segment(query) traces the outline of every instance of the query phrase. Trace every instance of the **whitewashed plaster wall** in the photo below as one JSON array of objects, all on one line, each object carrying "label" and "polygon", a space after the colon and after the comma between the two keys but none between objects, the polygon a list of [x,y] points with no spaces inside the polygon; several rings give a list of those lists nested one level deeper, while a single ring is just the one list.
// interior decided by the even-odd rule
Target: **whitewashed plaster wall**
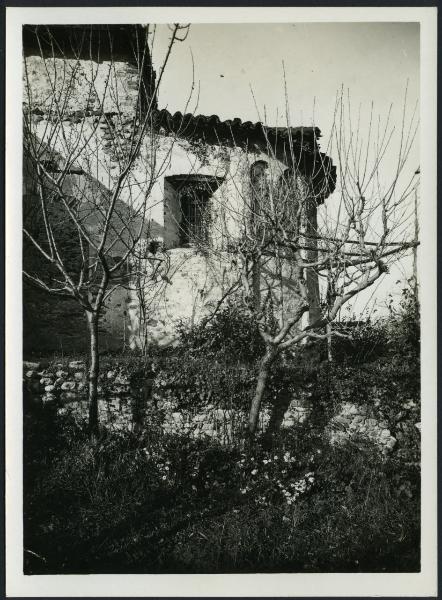
[{"label": "whitewashed plaster wall", "polygon": [[[143,203],[146,207],[146,218],[156,222],[156,238],[176,247],[177,239],[167,209],[168,177],[179,175],[202,175],[220,178],[224,181],[211,198],[212,220],[210,235],[211,246],[219,251],[209,257],[200,255],[192,248],[173,248],[169,250],[170,267],[167,277],[169,283],[163,283],[153,291],[149,285],[145,296],[150,312],[147,328],[151,340],[158,343],[169,343],[175,338],[177,322],[195,323],[208,314],[237,275],[235,265],[223,246],[229,238],[236,239],[241,235],[249,187],[250,167],[255,161],[264,160],[269,163],[269,171],[275,179],[286,169],[284,164],[262,152],[248,153],[238,148],[203,147],[176,136],[147,133],[141,146],[140,153],[122,187],[120,200],[136,210]],[[33,126],[35,135],[44,145],[48,143],[62,160],[71,153],[73,148],[86,148],[75,157],[74,166],[81,168],[104,189],[112,193],[122,169],[115,151],[119,146],[123,155],[134,126],[133,119],[138,90],[138,70],[124,62],[110,64],[85,61],[44,60],[40,57],[26,57],[24,103],[33,109]],[[134,348],[141,345],[142,328],[138,299],[134,293],[120,290],[109,299],[105,319],[106,327]],[[59,120],[54,103],[55,97],[59,107],[63,104],[66,118]],[[76,79],[73,89],[66,85],[69,77]]]}]

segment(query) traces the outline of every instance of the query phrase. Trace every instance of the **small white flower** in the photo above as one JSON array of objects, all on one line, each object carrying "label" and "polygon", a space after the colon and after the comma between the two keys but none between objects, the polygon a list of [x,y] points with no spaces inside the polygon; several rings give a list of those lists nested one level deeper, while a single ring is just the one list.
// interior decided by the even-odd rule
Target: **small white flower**
[{"label": "small white flower", "polygon": [[256,475],[258,471],[259,470],[255,469],[251,471],[252,476],[253,475]]}]

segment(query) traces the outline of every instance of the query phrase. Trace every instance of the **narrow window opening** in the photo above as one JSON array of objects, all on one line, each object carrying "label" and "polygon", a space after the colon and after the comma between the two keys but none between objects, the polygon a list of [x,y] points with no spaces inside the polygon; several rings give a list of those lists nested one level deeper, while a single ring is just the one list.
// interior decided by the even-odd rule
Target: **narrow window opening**
[{"label": "narrow window opening", "polygon": [[205,245],[209,243],[211,223],[214,217],[213,210],[212,196],[224,180],[217,177],[205,175],[174,175],[166,178],[165,185],[165,217],[164,226],[166,247],[186,247],[194,245]]},{"label": "narrow window opening", "polygon": [[181,245],[184,246],[196,243],[206,243],[208,239],[209,223],[210,214],[208,209],[209,203],[209,194],[208,190],[200,189],[196,189],[190,185],[183,188],[180,192],[181,224],[180,239]]}]

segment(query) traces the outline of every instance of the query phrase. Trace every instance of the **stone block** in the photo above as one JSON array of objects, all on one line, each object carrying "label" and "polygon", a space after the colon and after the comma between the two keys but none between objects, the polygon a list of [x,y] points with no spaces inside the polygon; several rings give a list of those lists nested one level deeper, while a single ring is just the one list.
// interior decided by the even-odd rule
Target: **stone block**
[{"label": "stone block", "polygon": [[395,438],[391,437],[386,443],[385,445],[388,450],[392,451],[395,445],[396,445],[397,441]]},{"label": "stone block", "polygon": [[61,385],[61,389],[64,391],[74,391],[76,387],[76,383],[73,381],[66,381]]},{"label": "stone block", "polygon": [[52,402],[56,400],[56,398],[55,394],[48,392],[49,393],[45,393],[42,397],[42,401],[45,403],[48,402]]},{"label": "stone block", "polygon": [[85,365],[84,361],[71,361],[69,364],[69,369],[76,370],[85,370]]}]

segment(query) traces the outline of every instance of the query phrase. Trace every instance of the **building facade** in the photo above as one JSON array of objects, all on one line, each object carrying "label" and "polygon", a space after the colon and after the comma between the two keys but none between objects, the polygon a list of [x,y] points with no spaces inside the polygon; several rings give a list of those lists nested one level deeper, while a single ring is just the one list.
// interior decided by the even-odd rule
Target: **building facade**
[{"label": "building facade", "polygon": [[[24,29],[24,117],[32,131],[32,137],[47,150],[46,168],[57,174],[74,140],[77,149],[69,171],[63,179],[64,193],[69,193],[87,214],[83,221],[92,235],[100,235],[100,198],[110,196],[117,183],[124,155],[131,151],[134,127],[142,114],[149,114],[149,127],[145,129],[133,168],[119,194],[113,223],[114,239],[109,250],[116,258],[123,255],[142,212],[138,281],[115,290],[108,299],[101,323],[102,349],[138,348],[147,343],[169,344],[175,339],[178,324],[184,322],[191,325],[210,313],[232,286],[238,274],[233,246],[240,241],[254,211],[254,193],[263,186],[278,186],[287,179],[295,183],[295,195],[304,205],[306,231],[315,232],[317,208],[335,188],[335,170],[330,159],[319,151],[319,130],[311,127],[275,128],[238,119],[222,121],[215,115],[172,114],[157,106],[154,73],[148,51],[139,49],[146,29],[134,25],[100,26],[52,26],[48,28],[28,26]],[[27,281],[24,288],[24,325],[25,351],[83,351],[87,345],[82,333],[84,318],[75,300],[60,300],[33,288]],[[24,215],[29,214],[35,225],[38,204],[32,165],[25,158],[23,181]],[[307,273],[307,286],[311,301],[310,319],[314,319],[319,307],[319,289],[317,277],[313,271]],[[37,269],[44,269],[30,244],[24,241],[24,264]],[[75,255],[75,230],[64,224],[61,230],[64,245],[72,244]],[[166,257],[154,281],[151,274],[155,256]],[[306,255],[315,256],[315,242],[309,237]],[[288,266],[284,277],[289,290],[294,275]],[[270,262],[259,276],[273,277]]]}]

